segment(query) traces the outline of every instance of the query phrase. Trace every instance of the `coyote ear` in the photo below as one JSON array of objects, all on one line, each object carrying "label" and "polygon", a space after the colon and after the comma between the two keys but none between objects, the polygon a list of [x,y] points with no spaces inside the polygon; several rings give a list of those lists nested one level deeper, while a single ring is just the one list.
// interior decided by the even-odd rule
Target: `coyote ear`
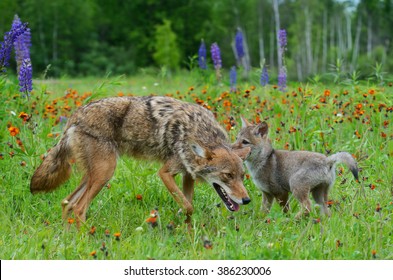
[{"label": "coyote ear", "polygon": [[234,153],[238,155],[243,161],[246,160],[249,155],[251,151],[251,148],[249,147],[244,147],[246,148],[237,149],[233,149]]},{"label": "coyote ear", "polygon": [[251,125],[243,116],[241,116],[242,128],[244,128]]},{"label": "coyote ear", "polygon": [[210,159],[211,159],[211,153],[206,149],[202,147],[198,144],[196,143],[192,143],[191,146],[191,148],[195,155],[196,155],[203,158]]},{"label": "coyote ear", "polygon": [[266,135],[267,135],[268,131],[268,126],[266,122],[261,122],[263,123],[259,123],[255,128],[255,135],[258,135],[262,137]]}]

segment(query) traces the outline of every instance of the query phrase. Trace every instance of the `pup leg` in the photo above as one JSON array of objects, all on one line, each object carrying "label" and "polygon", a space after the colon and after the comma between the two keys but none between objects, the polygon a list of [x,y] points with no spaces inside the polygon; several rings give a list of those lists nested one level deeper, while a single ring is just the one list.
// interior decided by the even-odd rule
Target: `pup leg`
[{"label": "pup leg", "polygon": [[286,213],[287,213],[289,209],[288,196],[289,196],[288,192],[286,192],[276,196],[276,199],[279,203],[282,208],[283,208],[283,212]]},{"label": "pup leg", "polygon": [[300,219],[303,215],[308,216],[311,211],[311,202],[309,198],[309,192],[310,188],[306,186],[302,185],[303,186],[296,186],[292,188],[292,192],[295,198],[300,202],[302,209],[297,213],[295,217],[296,219]]},{"label": "pup leg", "polygon": [[[185,222],[190,224],[193,211],[193,207],[191,202],[187,199],[186,195],[182,192],[176,184],[174,177],[177,175],[171,172],[172,161],[167,161],[159,171],[158,173],[162,181],[181,208],[184,209],[187,217]],[[192,196],[190,191],[191,187],[191,182],[188,177],[186,180],[186,185],[185,191],[188,196]]]},{"label": "pup leg", "polygon": [[266,192],[262,191],[263,194],[262,199],[262,204],[261,211],[266,212],[264,213],[269,213],[274,199],[274,196]]},{"label": "pup leg", "polygon": [[318,187],[313,189],[312,191],[312,195],[315,201],[318,205],[320,205],[322,215],[327,215],[329,218],[331,214],[330,211],[327,206],[327,201],[328,187],[324,186],[318,186]]}]

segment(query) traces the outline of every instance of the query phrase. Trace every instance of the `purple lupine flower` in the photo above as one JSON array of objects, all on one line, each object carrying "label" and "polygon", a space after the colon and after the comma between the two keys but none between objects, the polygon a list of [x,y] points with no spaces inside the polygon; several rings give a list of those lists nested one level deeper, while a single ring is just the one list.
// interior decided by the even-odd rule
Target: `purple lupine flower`
[{"label": "purple lupine flower", "polygon": [[17,24],[13,24],[10,31],[5,33],[3,42],[1,42],[0,51],[0,71],[6,72],[6,68],[9,64],[10,55],[12,50],[12,47],[16,39],[27,30],[27,23],[20,24],[16,23]]},{"label": "purple lupine flower", "polygon": [[32,91],[32,67],[31,62],[29,58],[23,60],[19,70],[18,79],[19,80],[20,92],[24,92],[28,94],[28,93]]},{"label": "purple lupine flower", "polygon": [[204,42],[202,39],[201,44],[198,53],[198,59],[199,67],[204,70],[207,69],[207,65],[206,61],[207,55],[206,47]]},{"label": "purple lupine flower", "polygon": [[283,92],[287,91],[286,90],[287,77],[286,68],[283,66],[280,70],[278,76],[278,82],[279,90]]},{"label": "purple lupine flower", "polygon": [[237,75],[236,68],[235,66],[232,66],[230,70],[230,91],[232,92],[236,92]]},{"label": "purple lupine flower", "polygon": [[221,56],[219,47],[217,43],[213,43],[211,46],[211,54],[214,66],[216,70],[220,69],[222,66]]},{"label": "purple lupine flower", "polygon": [[235,39],[235,45],[238,58],[240,59],[245,55],[243,43],[243,36],[242,32],[239,28],[236,34]]},{"label": "purple lupine flower", "polygon": [[[31,37],[30,29],[26,28],[25,32],[24,32],[19,36],[18,36],[14,42],[15,55],[17,64],[18,65],[18,69],[20,68],[23,61],[23,60],[31,58],[30,57]],[[18,26],[22,25],[22,23],[20,19],[16,14],[13,22],[13,26]]]},{"label": "purple lupine flower", "polygon": [[269,77],[266,65],[264,65],[262,69],[262,71],[260,79],[260,83],[262,86],[266,86],[269,82]]},{"label": "purple lupine flower", "polygon": [[278,36],[278,41],[280,48],[282,54],[285,50],[287,43],[287,34],[285,29],[281,29],[280,31],[279,29]]}]

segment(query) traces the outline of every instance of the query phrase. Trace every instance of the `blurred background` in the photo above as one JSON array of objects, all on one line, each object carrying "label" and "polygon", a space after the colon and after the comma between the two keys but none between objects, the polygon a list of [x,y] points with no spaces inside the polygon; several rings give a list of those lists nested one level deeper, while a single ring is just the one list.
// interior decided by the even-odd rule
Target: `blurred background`
[{"label": "blurred background", "polygon": [[0,0],[0,35],[10,30],[14,15],[18,15],[23,23],[28,21],[32,36],[31,57],[34,74],[36,78],[49,68],[48,76],[53,77],[69,76],[74,77],[103,75],[107,73],[132,75],[143,69],[156,69],[164,66],[173,71],[197,67],[197,54],[202,38],[205,42],[210,60],[210,45],[216,41],[221,50],[223,67],[228,69],[237,62],[234,53],[234,38],[238,27],[243,31],[247,54],[252,67],[260,68],[263,62],[271,69],[277,69],[278,63],[277,31],[284,28],[287,32],[288,40],[285,61],[289,78],[302,81],[316,74],[331,71],[337,63],[342,63],[343,70],[348,72],[357,71],[363,75],[367,75],[377,63],[382,64],[385,71],[390,72],[393,68],[392,50],[393,10],[393,0],[359,0],[355,1],[323,0],[241,0],[110,0]]}]

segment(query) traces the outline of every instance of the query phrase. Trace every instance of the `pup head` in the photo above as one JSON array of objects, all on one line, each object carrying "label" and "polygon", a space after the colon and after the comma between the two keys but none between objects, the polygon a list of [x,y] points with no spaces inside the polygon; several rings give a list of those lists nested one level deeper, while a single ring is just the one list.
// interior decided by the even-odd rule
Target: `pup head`
[{"label": "pup head", "polygon": [[268,126],[266,122],[263,122],[255,125],[250,123],[245,119],[241,116],[242,123],[242,127],[238,134],[235,142],[232,146],[233,149],[242,149],[246,147],[250,147],[251,149],[256,146],[261,147],[267,146],[265,147],[267,148],[271,146],[270,140],[268,137]]},{"label": "pup head", "polygon": [[243,184],[244,174],[244,170],[242,162],[248,155],[251,152],[249,147],[234,150],[229,148],[222,147],[211,150],[204,148],[197,144],[192,144],[191,147],[196,156],[200,158],[202,166],[197,175],[202,178],[208,183],[212,185],[224,203],[227,209],[231,211],[239,211],[239,204],[247,204],[251,201],[247,192]]}]

